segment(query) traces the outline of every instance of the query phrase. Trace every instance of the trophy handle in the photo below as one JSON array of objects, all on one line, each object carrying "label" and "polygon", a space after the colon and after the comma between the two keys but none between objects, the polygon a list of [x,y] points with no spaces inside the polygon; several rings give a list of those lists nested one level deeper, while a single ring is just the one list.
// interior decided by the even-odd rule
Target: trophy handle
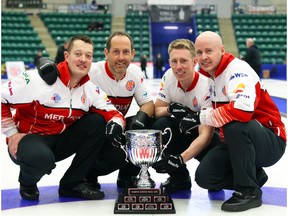
[{"label": "trophy handle", "polygon": [[[128,162],[129,162],[128,157],[128,153],[125,147],[127,145],[120,145],[120,147],[124,152],[126,156],[125,161]],[[127,133],[123,133],[124,138],[125,136],[125,134]]]},{"label": "trophy handle", "polygon": [[170,136],[168,141],[164,146],[163,144],[163,148],[160,154],[159,158],[163,157],[162,156],[162,154],[167,147],[170,142],[172,138],[172,132],[171,128],[167,127],[168,128],[165,128],[163,133],[161,134],[163,135],[167,133],[168,130],[170,132]]},{"label": "trophy handle", "polygon": [[128,162],[129,162],[128,158],[128,154],[125,148],[125,146],[121,145],[120,147],[124,152],[126,156],[125,161]]}]

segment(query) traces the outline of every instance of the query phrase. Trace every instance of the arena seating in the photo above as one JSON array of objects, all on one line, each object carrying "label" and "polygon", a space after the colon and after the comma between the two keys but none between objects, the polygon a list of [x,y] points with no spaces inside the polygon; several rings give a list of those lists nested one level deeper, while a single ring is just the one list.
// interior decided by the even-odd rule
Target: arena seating
[{"label": "arena seating", "polygon": [[[62,44],[66,40],[68,40],[71,36],[79,34],[85,34],[89,36],[93,41],[95,46],[94,53],[94,61],[104,60],[104,55],[103,51],[105,47],[106,40],[111,32],[111,23],[112,17],[110,13],[105,14],[99,13],[85,13],[81,14],[77,13],[43,13],[43,12],[38,15],[40,16],[55,42],[58,46]],[[104,24],[103,30],[97,31],[88,31],[88,24],[93,18],[96,22],[102,20]]]},{"label": "arena seating", "polygon": [[217,32],[219,35],[220,33],[219,28],[218,19],[216,14],[197,14],[195,15],[196,27],[197,35],[198,35],[204,31],[208,31],[206,30]]},{"label": "arena seating", "polygon": [[[255,38],[258,46],[262,54],[262,60],[263,64],[282,64],[286,58],[287,40],[286,38],[287,34],[287,15],[279,14],[272,15],[240,14],[235,14],[231,17],[238,48],[240,55],[244,55],[246,48],[245,41],[247,37]],[[99,13],[55,13],[41,12],[39,15],[58,46],[72,36],[78,34],[86,34],[91,37],[95,45],[94,56],[96,61],[104,59],[103,49],[104,49],[106,40],[111,32],[111,26],[112,16],[110,13],[106,14]],[[2,35],[1,39],[2,43],[2,55],[1,62],[22,60],[26,63],[32,63],[38,49],[44,50],[44,55],[47,55],[45,48],[39,37],[33,28],[25,12],[20,12],[2,11]],[[149,58],[151,54],[150,21],[149,14],[144,12],[127,11],[125,18],[125,30],[133,37],[136,53],[134,61],[140,61],[141,54],[145,53]],[[206,30],[211,30],[220,33],[217,16],[216,14],[195,14],[196,35]],[[96,32],[95,31],[89,32],[86,27],[91,19],[98,21],[101,20],[104,22],[104,29]]]},{"label": "arena seating", "polygon": [[38,50],[43,50],[43,57],[48,55],[44,46],[39,37],[33,28],[27,15],[23,12],[12,12],[2,11],[2,15],[1,19],[2,23],[2,32],[1,43],[2,41],[1,63],[5,63],[7,61],[24,61],[26,64],[33,63],[33,62]]},{"label": "arena seating", "polygon": [[125,28],[127,33],[128,33],[132,36],[136,52],[135,54],[134,61],[140,61],[141,55],[145,53],[149,61],[150,51],[150,27],[149,14],[147,13],[131,12],[127,12],[125,18]]},{"label": "arena seating", "polygon": [[262,64],[282,64],[285,60],[286,56],[287,42],[286,38],[288,33],[286,33],[287,27],[286,14],[267,15],[253,14],[235,14],[231,16],[234,28],[234,31],[240,55],[245,55],[246,45],[246,38],[250,37],[255,39],[256,43],[260,50],[262,55]]}]

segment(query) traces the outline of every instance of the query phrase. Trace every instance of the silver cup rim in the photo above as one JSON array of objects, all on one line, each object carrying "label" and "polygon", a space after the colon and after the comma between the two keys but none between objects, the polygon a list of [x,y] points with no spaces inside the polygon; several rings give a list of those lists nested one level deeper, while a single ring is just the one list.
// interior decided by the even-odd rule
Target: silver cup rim
[{"label": "silver cup rim", "polygon": [[130,134],[149,134],[162,133],[162,132],[161,130],[151,129],[132,129],[134,130],[129,130],[125,131],[126,135],[127,133]]}]

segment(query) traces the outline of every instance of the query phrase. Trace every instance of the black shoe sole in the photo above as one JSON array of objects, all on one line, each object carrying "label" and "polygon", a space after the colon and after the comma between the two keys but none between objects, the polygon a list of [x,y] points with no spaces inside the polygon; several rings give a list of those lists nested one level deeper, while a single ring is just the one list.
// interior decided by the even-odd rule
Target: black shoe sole
[{"label": "black shoe sole", "polygon": [[23,198],[21,199],[30,200],[39,200],[39,191],[36,185],[34,186],[32,186],[28,187],[20,184],[20,188],[19,192],[21,197]]},{"label": "black shoe sole", "polygon": [[60,187],[59,192],[59,196],[66,197],[72,197],[81,198],[87,200],[99,200],[104,198],[105,196],[104,192],[100,191],[96,194],[97,193],[81,193],[76,191],[70,190],[68,190],[62,189]]},{"label": "black shoe sole", "polygon": [[160,187],[165,193],[170,194],[175,193],[181,191],[187,190],[191,190],[192,185],[190,184],[185,185],[183,184],[180,186],[178,186],[172,187],[168,185],[164,186],[161,183]]},{"label": "black shoe sole", "polygon": [[249,210],[249,209],[259,207],[262,205],[262,199],[258,199],[260,200],[255,200],[245,204],[239,205],[228,205],[222,204],[221,209],[221,210],[231,212],[237,212]]},{"label": "black shoe sole", "polygon": [[39,200],[39,193],[38,195],[34,195],[32,196],[31,194],[27,194],[26,192],[21,191],[20,194],[22,198],[22,199],[27,200],[29,200],[34,201],[32,200],[36,201],[34,200]]}]

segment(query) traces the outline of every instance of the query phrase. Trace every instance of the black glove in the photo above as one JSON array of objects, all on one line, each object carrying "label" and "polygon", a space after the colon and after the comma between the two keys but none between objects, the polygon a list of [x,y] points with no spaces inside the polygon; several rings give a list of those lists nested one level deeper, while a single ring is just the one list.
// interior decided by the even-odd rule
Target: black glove
[{"label": "black glove", "polygon": [[106,136],[111,142],[113,146],[121,148],[120,147],[123,145],[124,145],[125,139],[124,141],[124,136],[122,132],[122,128],[118,123],[111,121],[107,123],[106,128]]},{"label": "black glove", "polygon": [[179,126],[180,132],[186,134],[190,134],[190,131],[197,127],[201,124],[200,121],[200,117],[199,119],[200,112],[196,112],[198,113],[190,114],[188,115],[183,118],[180,122]]},{"label": "black glove", "polygon": [[179,120],[181,119],[190,113],[192,113],[192,111],[187,107],[179,103],[173,102],[168,106],[167,111],[175,116],[175,118]]},{"label": "black glove", "polygon": [[39,59],[39,63],[37,65],[38,72],[40,76],[48,85],[52,85],[56,82],[57,78],[60,74],[58,70],[57,65],[50,59],[46,57],[42,57]]},{"label": "black glove", "polygon": [[183,165],[184,165],[184,163],[183,159],[181,155],[170,155],[170,156],[159,161],[153,164],[152,167],[153,168],[155,169],[157,173],[168,173],[174,171]]},{"label": "black glove", "polygon": [[136,115],[132,118],[131,123],[128,129],[130,130],[131,129],[142,129],[146,128],[146,125],[149,119],[149,118],[148,114],[142,111],[138,111]]}]

